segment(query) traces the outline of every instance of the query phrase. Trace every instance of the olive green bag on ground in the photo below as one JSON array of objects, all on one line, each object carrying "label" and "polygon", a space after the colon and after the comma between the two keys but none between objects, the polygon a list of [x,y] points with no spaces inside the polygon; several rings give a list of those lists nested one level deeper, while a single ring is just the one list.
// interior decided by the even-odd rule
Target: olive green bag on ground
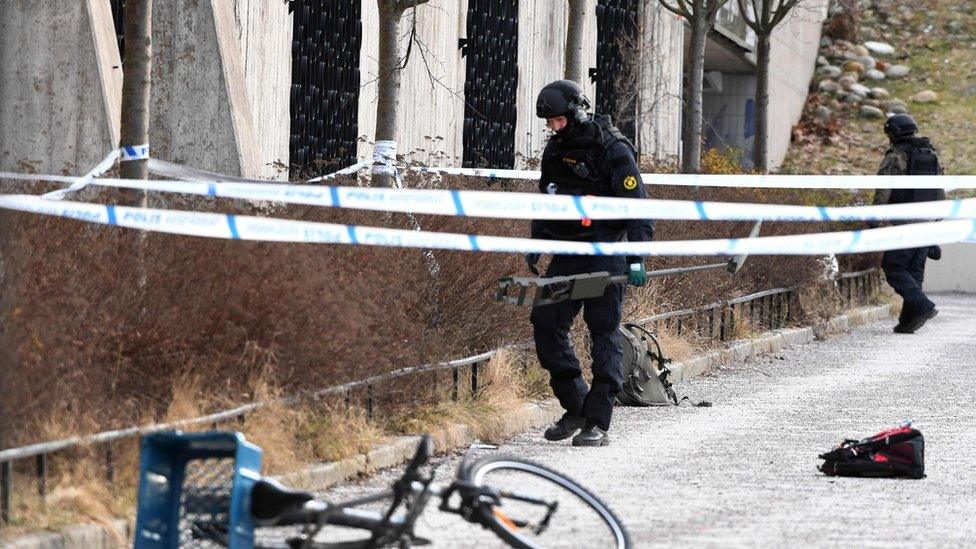
[{"label": "olive green bag on ground", "polygon": [[[671,372],[667,366],[672,360],[665,355],[659,340],[652,332],[637,324],[622,324],[619,329],[623,353],[622,367],[624,378],[622,390],[617,394],[617,401],[623,406],[659,406],[678,405],[685,401],[692,402],[687,396],[678,398],[668,378]],[[697,406],[711,406],[710,402],[693,403]]]}]

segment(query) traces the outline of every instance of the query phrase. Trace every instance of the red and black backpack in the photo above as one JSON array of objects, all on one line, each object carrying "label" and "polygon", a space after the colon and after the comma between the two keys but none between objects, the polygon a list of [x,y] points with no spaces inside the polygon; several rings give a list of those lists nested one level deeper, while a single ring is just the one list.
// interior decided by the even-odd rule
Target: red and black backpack
[{"label": "red and black backpack", "polygon": [[904,477],[918,479],[924,477],[924,439],[921,432],[907,424],[900,427],[884,431],[862,440],[846,439],[839,447],[818,456],[826,461],[819,469],[828,476],[867,477]]}]

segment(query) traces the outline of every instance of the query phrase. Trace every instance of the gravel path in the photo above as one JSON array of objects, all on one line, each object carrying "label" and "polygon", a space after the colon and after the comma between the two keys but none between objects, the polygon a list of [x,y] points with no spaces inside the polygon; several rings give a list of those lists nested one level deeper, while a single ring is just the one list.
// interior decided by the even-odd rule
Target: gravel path
[{"label": "gravel path", "polygon": [[[637,547],[676,546],[698,547],[885,546],[955,547],[976,544],[976,353],[976,296],[946,295],[935,298],[942,314],[914,336],[892,334],[892,320],[722,370],[713,376],[680,384],[677,392],[713,401],[713,408],[617,408],[609,447],[584,450],[542,440],[540,431],[528,432],[504,444],[498,451],[532,459],[576,478],[610,504],[627,526]],[[859,438],[895,424],[910,417],[927,438],[927,478],[922,480],[840,479],[826,477],[817,471],[817,454],[830,449],[844,437]],[[501,547],[491,533],[430,507],[422,519],[417,532],[434,540],[434,547]],[[354,497],[386,485],[398,471],[390,471],[362,482],[337,487],[325,495],[332,500]],[[564,547],[594,547],[582,524],[577,532],[560,540]],[[452,455],[440,460],[439,478],[449,479],[460,457]]]}]

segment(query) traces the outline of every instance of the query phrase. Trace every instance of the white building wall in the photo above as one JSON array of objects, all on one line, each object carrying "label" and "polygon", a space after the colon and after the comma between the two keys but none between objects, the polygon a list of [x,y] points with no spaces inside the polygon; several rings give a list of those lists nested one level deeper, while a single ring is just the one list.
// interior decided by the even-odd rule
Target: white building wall
[{"label": "white building wall", "polygon": [[942,246],[943,254],[942,259],[938,261],[927,260],[924,284],[925,292],[957,292],[976,293],[976,244],[968,243],[959,243]]}]

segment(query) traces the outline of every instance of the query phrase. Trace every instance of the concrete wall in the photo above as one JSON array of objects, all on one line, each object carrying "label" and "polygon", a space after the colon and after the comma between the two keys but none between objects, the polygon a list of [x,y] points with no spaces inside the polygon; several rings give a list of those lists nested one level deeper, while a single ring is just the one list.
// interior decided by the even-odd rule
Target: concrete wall
[{"label": "concrete wall", "polygon": [[[401,107],[398,119],[398,152],[402,154],[420,150],[425,152],[410,155],[417,160],[435,164],[460,165],[464,111],[464,84],[465,64],[459,53],[457,41],[465,35],[466,2],[457,0],[431,0],[417,11],[417,37],[423,47],[415,45],[401,81]],[[363,28],[360,61],[361,88],[358,120],[360,137],[359,156],[364,159],[372,154],[375,133],[378,66],[378,19],[376,0],[362,0],[362,22]],[[400,27],[401,51],[405,51],[413,20],[413,10],[408,10],[402,18]]]},{"label": "concrete wall", "polygon": [[121,89],[121,66],[113,29],[98,23],[105,20],[111,22],[111,10],[108,0],[2,0],[0,4],[0,170],[66,174],[82,173],[97,164],[118,142]]},{"label": "concrete wall", "polygon": [[755,138],[754,100],[755,96],[756,76],[748,74],[726,74],[708,75],[709,79],[721,86],[721,91],[706,91],[703,95],[703,130],[706,148],[735,149],[741,152],[743,165],[752,167],[752,154]]},{"label": "concrete wall", "polygon": [[154,54],[150,133],[153,156],[211,171],[248,177],[272,176],[275,172],[270,165],[276,161],[287,163],[288,131],[288,84],[290,80],[291,21],[285,3],[267,2],[262,7],[254,0],[171,0],[153,3]]},{"label": "concrete wall", "polygon": [[938,261],[927,261],[924,285],[925,291],[938,292],[959,292],[976,293],[976,244],[970,243],[960,243],[942,246],[944,256]]},{"label": "concrete wall", "polygon": [[663,161],[680,156],[682,105],[682,80],[684,61],[684,47],[685,25],[677,16],[666,10],[656,1],[642,3],[640,25],[643,35],[642,39],[640,87],[637,118],[639,122],[636,145],[644,156],[654,160]]},{"label": "concrete wall", "polygon": [[[276,180],[286,176],[289,159],[290,113],[290,93],[292,62],[292,40],[293,30],[292,17],[282,2],[263,0],[235,0],[238,38],[242,48],[244,77],[252,115],[252,126],[257,144],[258,177]],[[285,170],[276,168],[275,163],[280,164]]]},{"label": "concrete wall", "polygon": [[784,159],[790,144],[793,126],[799,121],[808,93],[809,83],[813,75],[819,50],[822,25],[827,13],[827,0],[807,0],[796,7],[788,18],[772,35],[770,76],[769,149],[770,169],[777,169]]},{"label": "concrete wall", "polygon": [[[421,56],[416,45],[403,76],[398,142],[398,152],[427,163],[459,165],[462,154],[465,61],[457,47],[458,39],[465,38],[467,1],[463,0],[432,0],[418,10],[417,33],[425,55]],[[655,2],[647,2],[641,16],[646,44],[644,54],[649,62],[641,76],[640,127],[639,145],[645,154],[658,158],[667,158],[678,154],[680,127],[680,98],[683,24]],[[515,146],[517,166],[524,167],[526,158],[538,158],[549,134],[544,122],[535,117],[534,109],[536,94],[547,83],[562,78],[568,10],[566,0],[538,0],[519,4],[519,71]],[[377,60],[377,17],[374,0],[363,0],[363,41],[360,59],[362,88],[359,107],[360,157],[371,155],[375,125]],[[596,0],[588,0],[589,6],[584,26],[585,71],[597,64]],[[408,36],[412,22],[412,12],[408,11],[401,22],[401,36]],[[596,85],[587,78],[583,85],[591,100],[595,100]]]},{"label": "concrete wall", "polygon": [[[822,21],[826,15],[826,0],[808,0],[799,5],[774,32],[771,40],[769,128],[769,168],[775,170],[780,166],[789,148],[793,126],[798,122],[808,95],[808,87],[815,68],[815,62],[818,55]],[[752,154],[754,142],[754,113],[755,79],[754,54],[745,50],[740,57],[752,63],[751,74],[745,74],[737,68],[733,71],[729,61],[727,69],[714,59],[708,68],[718,69],[721,74],[715,81],[721,83],[721,91],[707,91],[704,96],[704,128],[708,147],[733,148],[741,150],[743,165],[752,168]],[[754,44],[754,36],[741,43]]]}]

